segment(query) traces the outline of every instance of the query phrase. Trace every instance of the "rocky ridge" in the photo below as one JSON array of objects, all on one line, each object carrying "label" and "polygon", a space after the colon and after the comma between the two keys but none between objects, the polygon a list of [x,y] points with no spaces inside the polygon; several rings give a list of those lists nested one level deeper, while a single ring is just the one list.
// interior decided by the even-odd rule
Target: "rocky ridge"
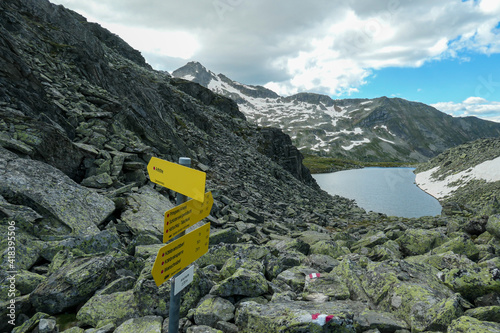
[{"label": "rocky ridge", "polygon": [[283,98],[265,87],[245,85],[232,80],[221,74],[216,74],[196,62],[191,62],[171,73],[175,77],[182,78],[202,85],[237,102],[240,109],[250,121],[260,125],[278,127],[291,136],[293,143],[305,154],[367,162],[423,162],[452,147],[481,138],[497,137],[500,133],[500,124],[472,117],[454,118],[422,103],[413,102],[398,98],[352,99],[334,100],[328,96],[310,93],[301,93]]},{"label": "rocky ridge", "polygon": [[[498,256],[500,249],[500,216],[494,215],[479,218],[462,216],[407,219],[366,213],[350,200],[329,196],[319,189],[301,162],[301,155],[288,136],[276,129],[258,127],[247,122],[235,103],[199,85],[152,70],[137,53],[112,34],[71,11],[43,0],[16,0],[0,3],[0,234],[5,235],[15,226],[15,259],[12,263],[7,238],[1,238],[0,311],[2,318],[10,318],[9,304],[15,303],[15,327],[1,320],[1,331],[24,332],[167,332],[170,283],[157,287],[150,272],[161,242],[164,212],[174,206],[174,193],[149,182],[145,167],[152,155],[175,162],[180,155],[192,158],[194,168],[207,172],[207,188],[214,194],[214,206],[208,219],[212,226],[209,251],[195,263],[194,281],[182,292],[181,323],[183,332],[354,332],[439,331],[462,332],[472,327],[490,332],[499,331],[500,283]],[[14,284],[6,269],[11,264],[16,271]],[[472,231],[475,224],[484,225],[484,232]]]},{"label": "rocky ridge", "polygon": [[[443,191],[443,196],[436,193],[447,214],[476,215],[490,215],[500,213],[500,175],[498,171],[500,167],[500,138],[478,140],[450,149],[427,162],[419,165],[415,171],[418,184],[419,178],[425,174],[429,174],[428,186],[438,183],[444,184],[436,192]],[[418,185],[424,187],[427,185]]]}]

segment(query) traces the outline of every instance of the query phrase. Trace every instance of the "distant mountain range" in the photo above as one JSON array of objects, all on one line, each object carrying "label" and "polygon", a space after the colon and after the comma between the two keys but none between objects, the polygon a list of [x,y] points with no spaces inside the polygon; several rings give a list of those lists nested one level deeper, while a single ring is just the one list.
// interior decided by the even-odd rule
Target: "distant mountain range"
[{"label": "distant mountain range", "polygon": [[250,121],[265,127],[269,126],[280,128],[291,137],[295,145],[303,152],[321,156],[367,161],[381,161],[418,162],[425,161],[450,148],[476,139],[500,136],[500,123],[491,122],[472,117],[456,118],[448,115],[426,104],[408,101],[403,99],[382,97],[373,99],[345,99],[335,100],[325,95],[309,93],[301,93],[287,97],[283,97],[264,87],[247,85],[234,81],[222,74],[215,74],[197,62],[190,62],[172,73],[172,77],[193,81],[213,91],[236,101],[240,109]]}]

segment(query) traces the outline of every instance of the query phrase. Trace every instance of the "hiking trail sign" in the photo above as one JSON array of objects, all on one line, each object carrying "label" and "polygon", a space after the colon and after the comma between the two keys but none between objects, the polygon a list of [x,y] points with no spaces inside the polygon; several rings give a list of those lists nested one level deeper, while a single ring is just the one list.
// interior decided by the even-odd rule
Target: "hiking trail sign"
[{"label": "hiking trail sign", "polygon": [[175,191],[200,202],[203,202],[205,198],[205,193],[206,173],[181,165],[167,161],[154,157],[153,156],[148,164],[147,169],[151,181],[155,183]]},{"label": "hiking trail sign", "polygon": [[159,286],[167,280],[172,277],[207,252],[208,248],[210,229],[210,223],[208,223],[171,242],[160,249],[157,256],[152,270],[152,274],[156,284]]},{"label": "hiking trail sign", "polygon": [[193,199],[177,206],[165,212],[164,219],[164,224],[163,243],[167,242],[177,235],[183,232],[188,228],[205,218],[209,215],[213,204],[212,192],[207,192],[204,197],[204,201],[200,202]]},{"label": "hiking trail sign", "polygon": [[[158,287],[166,281],[171,278],[169,321],[169,332],[177,333],[179,328],[180,300],[180,291],[190,284],[193,279],[194,269],[190,268],[184,272],[180,272],[208,251],[210,228],[210,223],[205,224],[187,234],[183,235],[186,229],[208,216],[213,204],[213,198],[211,192],[205,193],[206,173],[191,169],[191,159],[183,157],[179,158],[179,164],[152,157],[147,167],[150,180],[155,183],[177,192],[177,206],[165,212],[164,223],[163,242],[170,242],[159,250],[151,272],[154,280]],[[193,198],[186,202],[186,197]],[[173,239],[180,235],[177,239]]]}]

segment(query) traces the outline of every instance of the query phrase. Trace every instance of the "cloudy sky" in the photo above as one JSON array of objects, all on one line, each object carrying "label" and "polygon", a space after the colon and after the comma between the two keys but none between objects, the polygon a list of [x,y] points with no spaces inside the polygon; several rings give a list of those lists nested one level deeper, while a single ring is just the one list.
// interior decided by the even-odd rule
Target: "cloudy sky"
[{"label": "cloudy sky", "polygon": [[327,94],[334,98],[350,98],[399,97],[432,105],[444,112],[458,116],[471,115],[500,122],[500,0],[312,0],[115,0],[49,0],[76,11],[120,36],[140,52],[154,68],[171,72],[190,61],[198,61],[215,73],[222,73],[234,80],[246,84],[263,85],[284,96],[304,91]]}]

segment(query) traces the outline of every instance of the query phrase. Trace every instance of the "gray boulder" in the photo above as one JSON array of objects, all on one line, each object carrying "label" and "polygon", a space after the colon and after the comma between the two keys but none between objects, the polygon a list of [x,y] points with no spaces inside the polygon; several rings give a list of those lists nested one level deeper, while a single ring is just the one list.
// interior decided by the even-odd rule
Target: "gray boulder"
[{"label": "gray boulder", "polygon": [[70,259],[48,278],[40,284],[30,295],[30,300],[34,307],[40,312],[45,312],[51,314],[56,314],[87,301],[95,292],[113,278],[114,274],[113,264],[114,260],[110,254],[105,256],[83,257]]},{"label": "gray boulder", "polygon": [[254,297],[267,293],[268,289],[268,283],[264,276],[260,273],[248,270],[244,268],[239,268],[232,276],[222,281],[211,289],[210,294],[224,297],[236,295]]},{"label": "gray boulder", "polygon": [[135,333],[139,332],[144,333],[162,333],[162,326],[163,318],[159,316],[145,316],[147,317],[133,318],[126,321],[119,326],[114,331],[114,333]]},{"label": "gray boulder", "polygon": [[127,208],[122,214],[121,219],[125,222],[128,227],[134,234],[138,234],[142,232],[146,232],[159,237],[162,239],[164,230],[164,212],[176,206],[171,203],[169,199],[159,193],[149,186],[145,186],[140,189],[138,193],[132,193],[127,198]]},{"label": "gray boulder", "polygon": [[77,184],[62,172],[55,168],[42,162],[20,158],[16,155],[0,147],[0,193],[7,201],[12,202],[30,207],[44,217],[44,223],[36,226],[41,229],[36,231],[40,234],[62,235],[69,234],[80,236],[100,233],[98,227],[115,209],[113,201]]},{"label": "gray boulder", "polygon": [[137,303],[132,291],[126,291],[124,292],[118,292],[111,294],[101,295],[96,295],[89,299],[77,313],[77,320],[83,324],[89,325],[94,327],[103,326],[112,322],[115,325],[120,325],[129,319],[139,317],[140,315]]},{"label": "gray boulder", "polygon": [[208,298],[201,302],[201,303],[196,309],[194,313],[194,320],[197,325],[204,325],[212,327],[216,327],[217,322],[222,321],[229,321],[234,318],[235,306],[229,301],[223,298],[217,297],[211,297],[213,298]]}]

